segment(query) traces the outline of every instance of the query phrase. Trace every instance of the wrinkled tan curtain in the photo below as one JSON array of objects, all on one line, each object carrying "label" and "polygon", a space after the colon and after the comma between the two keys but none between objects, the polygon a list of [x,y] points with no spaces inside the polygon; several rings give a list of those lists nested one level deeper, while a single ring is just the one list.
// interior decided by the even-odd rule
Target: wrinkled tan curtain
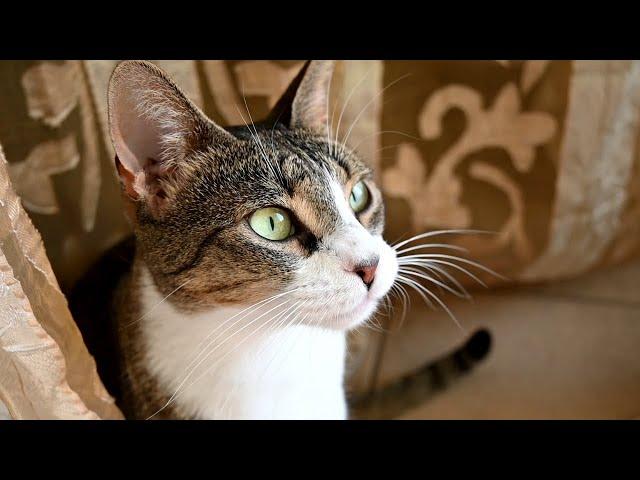
[{"label": "wrinkled tan curtain", "polygon": [[[332,88],[333,128],[339,138],[358,150],[375,168],[387,202],[387,239],[391,241],[436,228],[473,228],[497,231],[498,235],[449,238],[451,242],[469,248],[474,258],[517,281],[536,281],[573,276],[599,266],[627,259],[640,249],[640,156],[638,151],[640,103],[640,63],[627,61],[433,61],[340,61]],[[116,61],[0,62],[0,140],[7,158],[0,166],[0,400],[13,418],[119,418],[119,413],[96,376],[94,365],[68,312],[64,296],[91,263],[131,231],[122,214],[106,120],[106,86]],[[210,117],[224,126],[263,117],[303,63],[299,61],[156,61]],[[354,387],[361,388],[371,361],[366,335],[356,341]]]},{"label": "wrinkled tan curtain", "polygon": [[0,398],[12,418],[76,418],[80,419],[119,418],[121,415],[98,378],[94,362],[86,350],[80,334],[68,310],[66,302],[48,262],[40,236],[21,207],[19,199],[10,188],[8,166],[0,148],[0,300]]}]

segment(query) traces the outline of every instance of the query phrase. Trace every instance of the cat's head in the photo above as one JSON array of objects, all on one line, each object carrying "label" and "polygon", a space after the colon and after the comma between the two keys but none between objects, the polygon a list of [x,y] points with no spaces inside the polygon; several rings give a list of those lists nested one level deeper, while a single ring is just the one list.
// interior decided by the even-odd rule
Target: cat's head
[{"label": "cat's head", "polygon": [[222,305],[245,306],[282,293],[308,315],[308,324],[316,322],[327,328],[349,329],[367,320],[392,285],[398,269],[394,250],[382,239],[384,212],[382,194],[374,182],[371,170],[351,151],[334,142],[328,134],[328,93],[334,62],[314,61],[306,64],[280,100],[266,122],[251,126],[221,128],[205,116],[160,69],[147,62],[121,62],[114,72],[109,84],[109,119],[118,170],[129,215],[133,221],[137,245],[158,289],[178,308],[195,311]]}]

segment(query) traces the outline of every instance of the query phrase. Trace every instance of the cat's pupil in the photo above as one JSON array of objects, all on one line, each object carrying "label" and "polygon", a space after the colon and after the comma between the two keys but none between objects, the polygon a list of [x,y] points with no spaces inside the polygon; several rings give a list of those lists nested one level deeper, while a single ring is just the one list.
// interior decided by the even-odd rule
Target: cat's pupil
[{"label": "cat's pupil", "polygon": [[269,217],[269,219],[272,232],[273,231],[275,230],[275,224],[272,216]]}]

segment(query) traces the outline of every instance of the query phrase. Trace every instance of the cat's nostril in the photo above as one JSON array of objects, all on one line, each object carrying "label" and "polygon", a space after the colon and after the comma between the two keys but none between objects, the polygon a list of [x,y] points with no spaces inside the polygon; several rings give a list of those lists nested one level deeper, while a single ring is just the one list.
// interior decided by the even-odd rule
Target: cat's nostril
[{"label": "cat's nostril", "polygon": [[355,267],[353,271],[360,277],[367,288],[370,288],[374,280],[379,260],[379,258],[377,257],[367,262],[360,264]]}]

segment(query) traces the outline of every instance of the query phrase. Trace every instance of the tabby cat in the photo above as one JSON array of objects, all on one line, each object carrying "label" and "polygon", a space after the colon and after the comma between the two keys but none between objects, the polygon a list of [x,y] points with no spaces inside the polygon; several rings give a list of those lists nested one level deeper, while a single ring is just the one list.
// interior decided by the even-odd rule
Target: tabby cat
[{"label": "tabby cat", "polygon": [[[384,204],[369,167],[353,152],[330,137],[328,125],[328,96],[334,61],[308,61],[267,118],[259,123],[223,128],[206,117],[159,68],[148,62],[126,61],[116,67],[108,87],[109,125],[127,214],[136,235],[102,260],[72,295],[71,307],[97,363],[103,380],[127,418],[230,419],[346,419],[350,415],[344,384],[346,332],[367,322],[395,282],[398,271],[397,251],[383,240]],[[433,365],[371,397],[353,399],[359,416],[376,418],[399,414],[407,406],[421,402],[433,389],[436,369]],[[487,354],[488,340],[484,332],[467,346],[441,362],[461,372]]]}]

